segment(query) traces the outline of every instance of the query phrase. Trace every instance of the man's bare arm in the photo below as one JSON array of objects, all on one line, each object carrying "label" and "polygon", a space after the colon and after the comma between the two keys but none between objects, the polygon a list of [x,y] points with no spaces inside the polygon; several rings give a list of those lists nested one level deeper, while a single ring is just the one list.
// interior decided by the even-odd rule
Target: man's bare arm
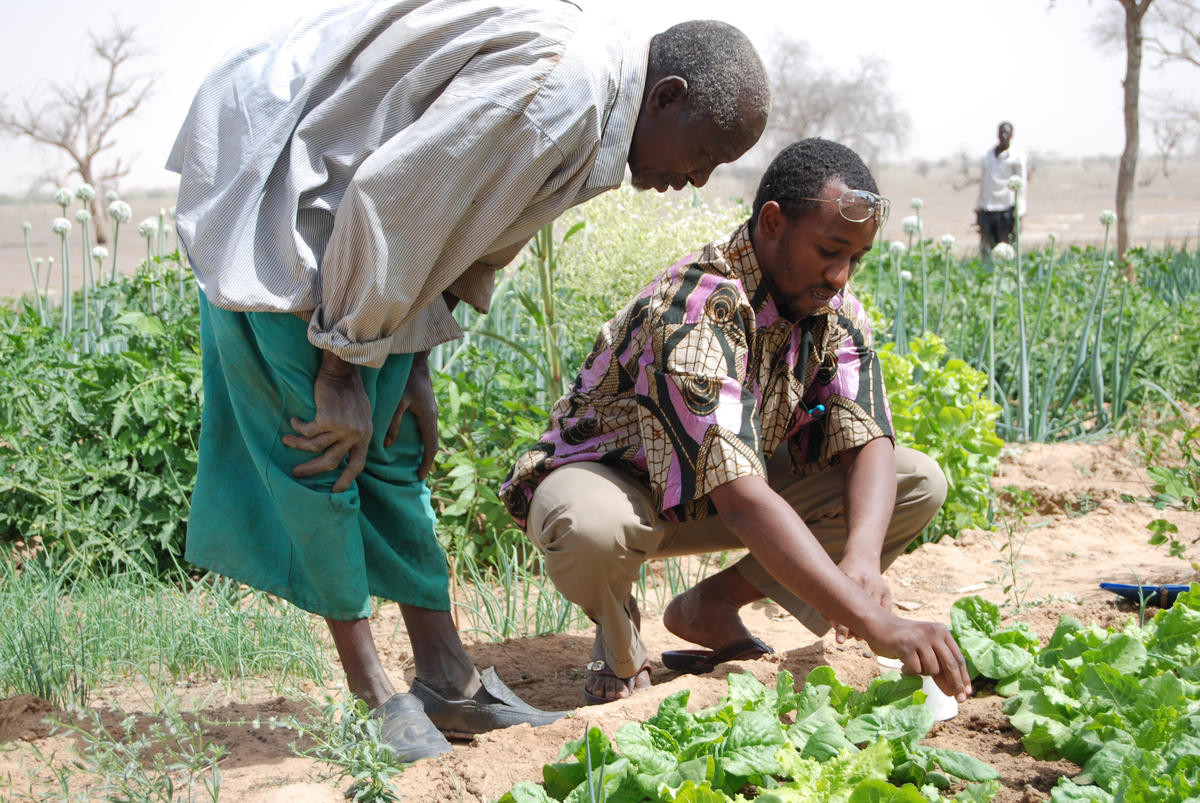
[{"label": "man's bare arm", "polygon": [[844,624],[867,641],[877,654],[900,659],[909,673],[933,676],[941,690],[962,700],[971,690],[966,664],[956,643],[942,624],[901,619],[882,607],[834,564],[802,519],[761,477],[747,475],[717,488],[709,494],[724,521],[775,579],[817,609],[827,619]]}]

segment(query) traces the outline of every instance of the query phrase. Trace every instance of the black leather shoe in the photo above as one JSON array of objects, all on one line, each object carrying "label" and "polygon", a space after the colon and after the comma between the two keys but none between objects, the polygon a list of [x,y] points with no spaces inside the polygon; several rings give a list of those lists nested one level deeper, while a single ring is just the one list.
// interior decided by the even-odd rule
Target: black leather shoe
[{"label": "black leather shoe", "polygon": [[492,666],[481,672],[481,690],[473,698],[449,700],[415,678],[409,692],[424,704],[425,714],[442,733],[451,738],[468,739],[475,735],[496,729],[527,723],[534,727],[551,723],[566,715],[567,711],[543,711],[526,704],[502,682]]},{"label": "black leather shoe", "polygon": [[452,747],[424,711],[422,701],[407,693],[396,693],[372,712],[371,717],[381,720],[380,737],[397,755],[402,762],[408,763],[452,751]]}]

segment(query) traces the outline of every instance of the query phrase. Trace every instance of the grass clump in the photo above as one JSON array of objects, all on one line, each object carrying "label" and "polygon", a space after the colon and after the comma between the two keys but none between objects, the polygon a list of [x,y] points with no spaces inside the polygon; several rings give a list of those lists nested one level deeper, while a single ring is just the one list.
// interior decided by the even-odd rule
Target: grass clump
[{"label": "grass clump", "polygon": [[247,677],[269,677],[279,684],[290,678],[309,678],[321,683],[330,671],[319,632],[305,612],[224,579],[207,579],[187,586],[132,573],[79,578],[68,584],[49,562],[30,561],[18,571],[11,557],[0,563],[5,580],[0,586],[0,695],[33,694],[61,707],[86,706],[91,690],[121,679],[144,678],[154,690],[162,684],[203,676],[231,686]]}]

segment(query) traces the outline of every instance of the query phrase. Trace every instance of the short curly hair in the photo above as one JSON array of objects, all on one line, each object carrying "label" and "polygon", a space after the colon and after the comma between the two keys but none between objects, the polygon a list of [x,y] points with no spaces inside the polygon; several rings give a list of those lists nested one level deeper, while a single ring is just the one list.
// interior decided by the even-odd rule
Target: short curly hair
[{"label": "short curly hair", "polygon": [[677,75],[686,80],[696,114],[705,115],[723,132],[737,132],[746,119],[763,119],[769,114],[771,99],[769,82],[765,68],[756,50],[745,34],[732,25],[714,20],[693,20],[677,24],[654,36],[650,42],[647,75],[647,88],[666,76]]},{"label": "short curly hair", "polygon": [[857,153],[840,143],[820,138],[808,138],[789,145],[774,158],[761,178],[752,207],[750,222],[751,228],[755,225],[760,211],[767,202],[776,201],[791,220],[817,205],[814,201],[801,199],[816,197],[832,177],[840,179],[848,189],[860,189],[879,194],[878,186],[870,171]]}]

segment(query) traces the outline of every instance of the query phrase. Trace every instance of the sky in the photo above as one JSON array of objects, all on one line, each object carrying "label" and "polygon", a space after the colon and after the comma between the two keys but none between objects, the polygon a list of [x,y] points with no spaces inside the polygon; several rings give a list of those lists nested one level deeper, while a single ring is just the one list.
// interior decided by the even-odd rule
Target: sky
[{"label": "sky", "polygon": [[[1098,49],[1088,32],[1098,15],[1119,9],[1115,0],[870,0],[820,3],[796,0],[580,0],[584,8],[621,19],[630,29],[652,33],[684,19],[713,18],[739,26],[764,53],[780,34],[807,42],[821,63],[851,71],[863,57],[880,57],[890,65],[888,85],[913,123],[906,151],[892,154],[890,160],[935,160],[964,153],[975,156],[994,143],[997,123],[1006,118],[1015,124],[1014,144],[1037,156],[1071,158],[1119,154],[1123,146],[1122,95],[1124,51]],[[133,166],[121,189],[172,188],[175,177],[161,168],[195,91],[207,71],[231,47],[331,4],[328,0],[210,0],[194,6],[151,0],[62,1],[7,4],[5,46],[0,51],[0,97],[10,102],[36,96],[54,81],[74,81],[89,74],[87,32],[109,30],[113,19],[136,26],[145,55],[130,66],[138,72],[157,73],[153,94],[137,116],[117,129],[117,154]],[[23,195],[39,175],[67,164],[56,152],[0,137],[0,194]],[[1181,65],[1156,71],[1150,58],[1144,60],[1143,91],[1200,94],[1200,69]],[[1143,131],[1143,153],[1153,153],[1153,139]]]}]

